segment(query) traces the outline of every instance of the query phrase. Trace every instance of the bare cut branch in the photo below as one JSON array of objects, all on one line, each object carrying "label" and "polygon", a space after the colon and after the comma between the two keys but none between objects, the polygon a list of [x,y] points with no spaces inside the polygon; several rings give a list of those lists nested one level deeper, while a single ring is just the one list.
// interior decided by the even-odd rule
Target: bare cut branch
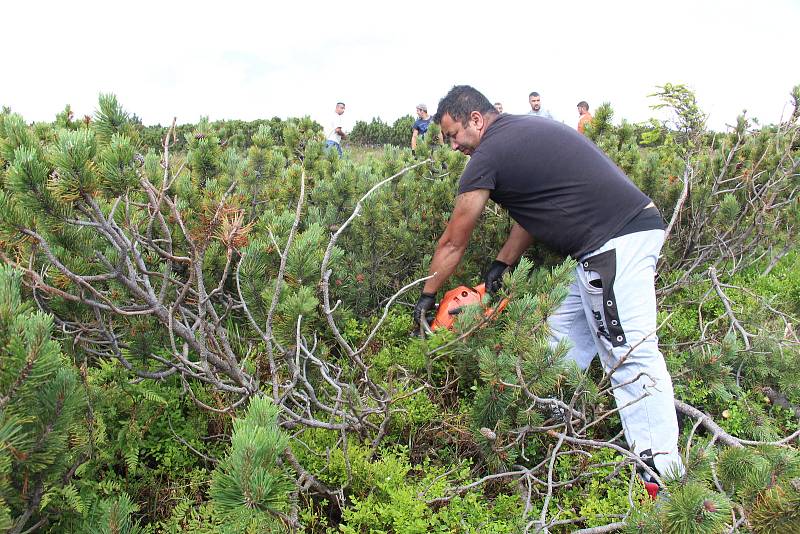
[{"label": "bare cut branch", "polygon": [[547,476],[547,492],[542,507],[539,520],[539,525],[543,527],[546,523],[546,519],[550,501],[552,499],[553,489],[553,473],[558,452],[563,444],[566,436],[562,434],[558,434],[558,440],[552,452],[549,464]]},{"label": "bare cut branch", "polygon": [[578,438],[562,434],[555,431],[548,431],[547,434],[556,438],[560,438],[569,443],[596,448],[608,448],[614,450],[632,461],[636,465],[643,470],[649,475],[663,488],[665,487],[663,481],[657,473],[648,465],[644,462],[642,458],[630,451],[620,446],[610,442]]},{"label": "bare cut branch", "polygon": [[365,339],[360,348],[355,351],[355,354],[358,355],[366,349],[386,319],[391,306],[396,300],[398,298],[408,290],[418,284],[431,278],[433,276],[426,276],[409,283],[396,292],[389,298],[384,307],[382,315],[376,324]]},{"label": "bare cut branch", "polygon": [[426,501],[426,505],[435,506],[450,502],[454,497],[462,495],[473,489],[478,487],[490,481],[499,480],[524,476],[530,472],[526,469],[521,470],[504,472],[485,476],[469,484],[449,489],[449,495],[444,497],[437,498]]},{"label": "bare cut branch", "polygon": [[321,278],[321,288],[323,296],[323,312],[326,316],[330,328],[339,344],[361,369],[366,373],[366,367],[356,352],[344,338],[341,334],[334,320],[330,303],[330,294],[329,281],[331,273],[329,266],[335,246],[340,236],[356,217],[360,214],[364,201],[374,192],[384,185],[418,167],[430,163],[431,159],[426,159],[413,165],[404,168],[393,175],[377,183],[371,188],[358,200],[352,213],[331,237],[322,260],[320,268]]},{"label": "bare cut branch", "polygon": [[196,449],[182,437],[176,433],[172,425],[171,421],[171,417],[167,413],[167,420],[169,428],[174,437],[182,444],[198,456],[202,458],[208,462],[212,464],[217,464],[219,460],[213,457],[211,457],[201,452]]},{"label": "bare cut branch", "polygon": [[690,181],[694,174],[694,171],[687,158],[687,160],[682,180],[683,184],[683,188],[672,214],[671,219],[665,231],[664,240],[666,241],[669,237],[673,229],[680,217],[685,203],[688,197],[690,188]]},{"label": "bare cut branch", "polygon": [[300,179],[300,191],[297,202],[294,222],[290,230],[284,250],[281,254],[281,259],[279,269],[276,278],[275,286],[272,299],[268,313],[264,332],[268,356],[270,375],[272,381],[273,399],[277,400],[279,396],[277,366],[275,360],[274,348],[272,343],[273,337],[272,327],[274,314],[277,308],[283,284],[288,256],[301,219],[302,209],[305,199],[305,169],[303,169]]},{"label": "bare cut branch", "polygon": [[575,530],[572,534],[605,534],[611,532],[616,532],[625,528],[626,524],[625,522],[616,522],[601,526]]},{"label": "bare cut branch", "polygon": [[736,317],[732,309],[731,304],[729,299],[720,286],[716,271],[716,270],[713,266],[708,268],[708,273],[715,291],[722,302],[728,317],[731,323],[731,328],[735,328],[740,334],[745,346],[745,350],[749,351],[751,348],[749,337],[753,337],[743,327]]},{"label": "bare cut branch", "polygon": [[713,439],[718,440],[727,445],[733,447],[741,448],[744,446],[741,440],[730,435],[717,424],[711,417],[694,407],[675,398],[675,405],[678,411],[695,419],[701,421],[703,426],[712,433]]}]

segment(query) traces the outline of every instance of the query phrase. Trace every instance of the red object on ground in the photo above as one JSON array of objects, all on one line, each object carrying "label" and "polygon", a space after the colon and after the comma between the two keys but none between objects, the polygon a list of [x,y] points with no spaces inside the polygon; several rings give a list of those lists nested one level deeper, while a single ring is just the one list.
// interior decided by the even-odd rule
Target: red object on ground
[{"label": "red object on ground", "polygon": [[[444,298],[440,301],[437,313],[434,319],[431,323],[431,329],[444,328],[452,329],[454,323],[457,315],[463,307],[474,304],[480,304],[486,292],[484,283],[472,288],[461,286],[457,287],[445,293]],[[485,314],[489,318],[493,313],[502,311],[508,302],[508,299],[504,299],[498,304],[496,311],[492,305],[484,306]]]}]

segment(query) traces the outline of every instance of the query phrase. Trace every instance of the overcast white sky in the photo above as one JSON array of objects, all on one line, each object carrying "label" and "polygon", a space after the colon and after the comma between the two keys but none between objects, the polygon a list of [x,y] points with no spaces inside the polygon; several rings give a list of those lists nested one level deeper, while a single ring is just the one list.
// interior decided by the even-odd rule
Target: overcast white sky
[{"label": "overcast white sky", "polygon": [[377,115],[390,123],[424,101],[433,113],[439,99],[455,84],[472,84],[493,101],[502,101],[508,113],[527,113],[529,91],[541,92],[543,106],[569,125],[577,121],[576,102],[587,99],[593,109],[602,102],[611,102],[617,118],[640,121],[656,115],[647,96],[666,81],[691,86],[715,130],[733,122],[742,109],[765,122],[775,122],[788,111],[789,91],[800,82],[796,31],[800,24],[800,0],[723,1],[675,0],[668,2],[633,1],[486,2],[383,1],[195,2],[137,0],[133,2],[12,0],[0,6],[0,102],[31,121],[50,120],[69,102],[78,116],[94,113],[99,92],[114,92],[127,111],[138,114],[145,124],[194,122],[204,115],[216,119],[250,119],[307,115],[326,121],[338,99],[346,102],[350,120],[368,120]]}]

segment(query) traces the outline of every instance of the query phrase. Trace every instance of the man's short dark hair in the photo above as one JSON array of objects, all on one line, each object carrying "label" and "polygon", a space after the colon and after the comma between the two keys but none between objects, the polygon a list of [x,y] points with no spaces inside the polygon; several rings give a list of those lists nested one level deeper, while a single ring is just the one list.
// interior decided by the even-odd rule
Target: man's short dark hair
[{"label": "man's short dark hair", "polygon": [[339,105],[341,105],[346,107],[344,102],[338,102],[336,103],[337,107]]},{"label": "man's short dark hair", "polygon": [[481,93],[473,87],[466,85],[455,86],[439,101],[437,112],[432,119],[436,124],[440,124],[444,115],[447,114],[455,121],[460,121],[465,127],[468,123],[470,114],[474,111],[477,111],[484,115],[492,114],[497,115],[497,111],[489,100]]},{"label": "man's short dark hair", "polygon": [[585,101],[580,101],[577,105],[577,107],[581,107],[586,109],[587,111],[589,108],[589,104]]},{"label": "man's short dark hair", "polygon": [[536,96],[537,97],[541,95],[538,92],[534,91],[533,91],[529,94],[529,98],[532,97]]}]

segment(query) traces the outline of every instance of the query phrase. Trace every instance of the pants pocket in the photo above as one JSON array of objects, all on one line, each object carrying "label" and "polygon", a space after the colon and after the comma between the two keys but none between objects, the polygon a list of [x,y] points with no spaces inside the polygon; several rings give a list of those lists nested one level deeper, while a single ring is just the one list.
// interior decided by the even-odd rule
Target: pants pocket
[{"label": "pants pocket", "polygon": [[580,260],[583,272],[581,277],[585,290],[589,296],[592,311],[595,321],[598,335],[605,337],[614,347],[623,346],[626,342],[626,337],[619,316],[616,299],[614,293],[614,283],[616,275],[616,253],[614,249]]}]

